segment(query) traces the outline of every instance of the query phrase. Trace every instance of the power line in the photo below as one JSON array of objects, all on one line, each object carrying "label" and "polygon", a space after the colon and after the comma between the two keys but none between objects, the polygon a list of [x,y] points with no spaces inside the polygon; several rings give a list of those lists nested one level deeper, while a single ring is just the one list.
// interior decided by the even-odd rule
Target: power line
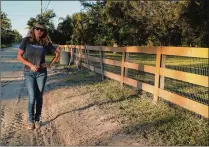
[{"label": "power line", "polygon": [[47,1],[45,1],[44,9],[46,9]]},{"label": "power line", "polygon": [[50,1],[51,0],[49,0],[48,4],[45,10],[45,13],[49,5]]},{"label": "power line", "polygon": [[42,16],[42,0],[41,1],[41,18]]}]

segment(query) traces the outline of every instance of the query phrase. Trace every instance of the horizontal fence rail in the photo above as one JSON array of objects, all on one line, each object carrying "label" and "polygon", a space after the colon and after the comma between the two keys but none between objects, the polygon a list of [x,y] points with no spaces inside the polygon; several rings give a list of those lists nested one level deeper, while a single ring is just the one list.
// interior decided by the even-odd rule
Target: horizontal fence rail
[{"label": "horizontal fence rail", "polygon": [[[102,75],[103,80],[103,76],[107,77],[111,79],[119,81],[121,85],[126,84],[153,94],[154,96],[153,102],[157,104],[159,97],[194,112],[208,118],[208,106],[209,98],[202,98],[208,103],[205,104],[195,101],[192,98],[183,96],[165,89],[165,78],[169,78],[178,81],[194,84],[198,86],[202,86],[208,88],[208,75],[201,75],[193,73],[166,68],[166,56],[177,56],[199,58],[203,58],[208,60],[208,48],[201,48],[179,47],[170,47],[162,46],[158,47],[138,46],[117,47],[101,46],[93,46],[71,45],[59,45],[61,50],[71,52],[71,57],[75,57],[74,59],[75,63],[80,65]],[[134,53],[151,54],[156,56],[155,61],[155,66],[146,65],[142,63],[133,63],[127,60],[131,56],[129,55]],[[133,79],[127,76],[129,74],[128,70],[132,70],[144,72],[149,73],[154,75],[154,85],[148,84],[135,79]],[[114,73],[104,70],[104,65],[108,65],[115,66],[121,68],[121,74]],[[105,58],[107,52],[115,52],[120,53],[120,61]],[[96,62],[98,67],[96,67],[90,64],[92,62]],[[89,52],[98,52],[98,54],[95,58],[95,54]],[[87,61],[85,63],[80,61]]]}]

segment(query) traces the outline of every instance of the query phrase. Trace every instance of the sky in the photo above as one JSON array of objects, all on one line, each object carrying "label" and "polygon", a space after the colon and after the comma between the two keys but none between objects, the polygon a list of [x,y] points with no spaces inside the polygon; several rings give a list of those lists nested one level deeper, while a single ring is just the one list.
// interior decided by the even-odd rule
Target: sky
[{"label": "sky", "polygon": [[[12,27],[13,31],[15,29],[19,31],[19,32],[23,37],[27,35],[28,30],[26,29],[27,25],[27,21],[31,18],[29,17],[36,17],[36,15],[41,13],[41,2],[40,0],[38,1],[1,1],[1,10],[6,13],[8,18],[11,20]],[[43,0],[42,3],[43,12],[44,12],[48,4],[48,7],[47,9],[53,9],[56,15],[57,16],[53,19],[55,26],[56,27],[58,23],[58,19],[61,17],[65,17],[67,14],[72,15],[73,13],[80,12],[83,7],[81,5],[79,1],[51,1]]]}]

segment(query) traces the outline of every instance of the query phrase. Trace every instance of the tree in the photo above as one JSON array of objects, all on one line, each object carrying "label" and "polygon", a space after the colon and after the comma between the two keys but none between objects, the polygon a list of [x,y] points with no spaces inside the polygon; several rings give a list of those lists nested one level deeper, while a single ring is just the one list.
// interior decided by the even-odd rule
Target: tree
[{"label": "tree", "polygon": [[27,24],[29,29],[33,26],[34,26],[35,23],[40,22],[44,22],[49,29],[53,30],[55,29],[53,21],[53,18],[57,16],[56,15],[54,11],[52,10],[48,10],[42,14],[44,15],[42,17],[41,14],[38,14],[35,18],[31,17],[28,21]]},{"label": "tree", "polygon": [[[173,1],[132,1],[128,0],[122,1],[116,1],[107,0],[92,2],[81,1],[81,3],[84,8],[82,12],[75,13],[71,16],[68,15],[64,18],[60,18],[61,21],[56,29],[54,29],[52,19],[56,15],[50,10],[43,18],[48,24],[52,28],[49,32],[51,38],[58,43],[65,44],[69,43],[72,44],[105,45],[111,46],[116,43],[119,46],[125,46],[134,45],[138,46],[151,44],[157,46],[194,46],[209,47],[209,15],[208,11],[209,7],[209,1],[205,0]],[[32,17],[28,24],[31,25],[36,19]],[[38,15],[37,19],[41,19],[40,15]]]},{"label": "tree", "polygon": [[33,25],[34,27],[35,23],[40,22],[44,22],[47,28],[49,36],[50,36],[51,40],[55,43],[60,43],[60,42],[56,40],[59,40],[59,36],[60,36],[55,27],[53,22],[53,18],[57,16],[56,15],[54,11],[52,10],[48,10],[44,12],[42,16],[40,14],[36,14],[38,15],[34,18],[32,16],[28,21],[27,23],[28,27],[26,28],[30,29]]},{"label": "tree", "polygon": [[1,47],[8,46],[12,44],[12,43],[19,42],[22,37],[17,30],[12,30],[12,27],[10,19],[7,18],[7,14],[6,13],[1,11]]},{"label": "tree", "polygon": [[90,35],[88,34],[87,34],[86,30],[87,26],[86,23],[87,17],[85,13],[81,12],[77,13],[74,13],[72,16],[72,28],[73,26],[72,33],[72,38],[71,43],[78,44],[82,44],[86,43],[86,35]]},{"label": "tree", "polygon": [[7,18],[7,14],[5,12],[1,11],[1,30],[3,34],[5,32],[3,31],[10,30],[12,29],[12,27],[10,19]]},{"label": "tree", "polygon": [[84,16],[84,14],[82,15],[83,23],[83,28],[85,28],[85,30],[83,30],[84,34],[83,36],[83,40],[85,44],[98,45],[108,45],[113,44],[113,35],[112,37],[113,27],[105,21],[107,20],[107,19],[105,11],[105,1],[97,1],[96,3],[90,2],[89,3],[85,2],[81,3],[86,11]]},{"label": "tree", "polygon": [[63,40],[62,43],[66,43],[64,44],[70,43],[71,38],[73,30],[73,26],[71,17],[68,15],[64,18],[62,17],[58,19],[62,21],[58,24],[57,31],[63,36],[60,36],[62,39]]},{"label": "tree", "polygon": [[6,44],[4,45],[9,44],[13,43],[12,42],[13,37],[12,39],[11,28],[12,30],[11,21],[7,18],[7,14],[6,13],[1,11],[1,44]]},{"label": "tree", "polygon": [[15,44],[16,43],[20,42],[21,38],[22,40],[22,35],[15,29],[14,31],[13,29],[14,39]]},{"label": "tree", "polygon": [[182,10],[181,17],[184,21],[184,28],[185,30],[183,32],[184,40],[184,44],[188,44],[191,46],[209,47],[209,15],[208,11],[209,7],[209,1],[205,0],[189,0],[184,6]]}]

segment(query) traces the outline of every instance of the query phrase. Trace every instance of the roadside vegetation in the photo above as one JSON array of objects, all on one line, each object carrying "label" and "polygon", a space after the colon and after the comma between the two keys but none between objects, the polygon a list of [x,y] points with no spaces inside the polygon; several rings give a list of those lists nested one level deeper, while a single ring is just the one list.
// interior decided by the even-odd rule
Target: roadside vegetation
[{"label": "roadside vegetation", "polygon": [[[108,79],[102,80],[96,81],[92,79],[98,79],[99,75],[93,72],[83,69],[78,71],[73,75],[69,75],[67,82],[72,83],[80,83],[82,91],[86,91],[87,93],[91,93],[91,98],[86,105],[90,105],[99,107],[100,111],[104,112],[109,115],[119,123],[121,127],[119,133],[124,134],[130,136],[136,140],[140,142],[146,142],[146,145],[163,146],[167,146],[194,145],[205,146],[209,145],[208,139],[209,135],[208,121],[205,119],[196,117],[193,113],[186,110],[175,105],[170,105],[165,101],[160,100],[156,105],[152,103],[153,98],[152,94],[142,91],[136,90],[129,86],[124,86],[121,90],[119,82]],[[75,66],[68,69],[72,71]]]}]

